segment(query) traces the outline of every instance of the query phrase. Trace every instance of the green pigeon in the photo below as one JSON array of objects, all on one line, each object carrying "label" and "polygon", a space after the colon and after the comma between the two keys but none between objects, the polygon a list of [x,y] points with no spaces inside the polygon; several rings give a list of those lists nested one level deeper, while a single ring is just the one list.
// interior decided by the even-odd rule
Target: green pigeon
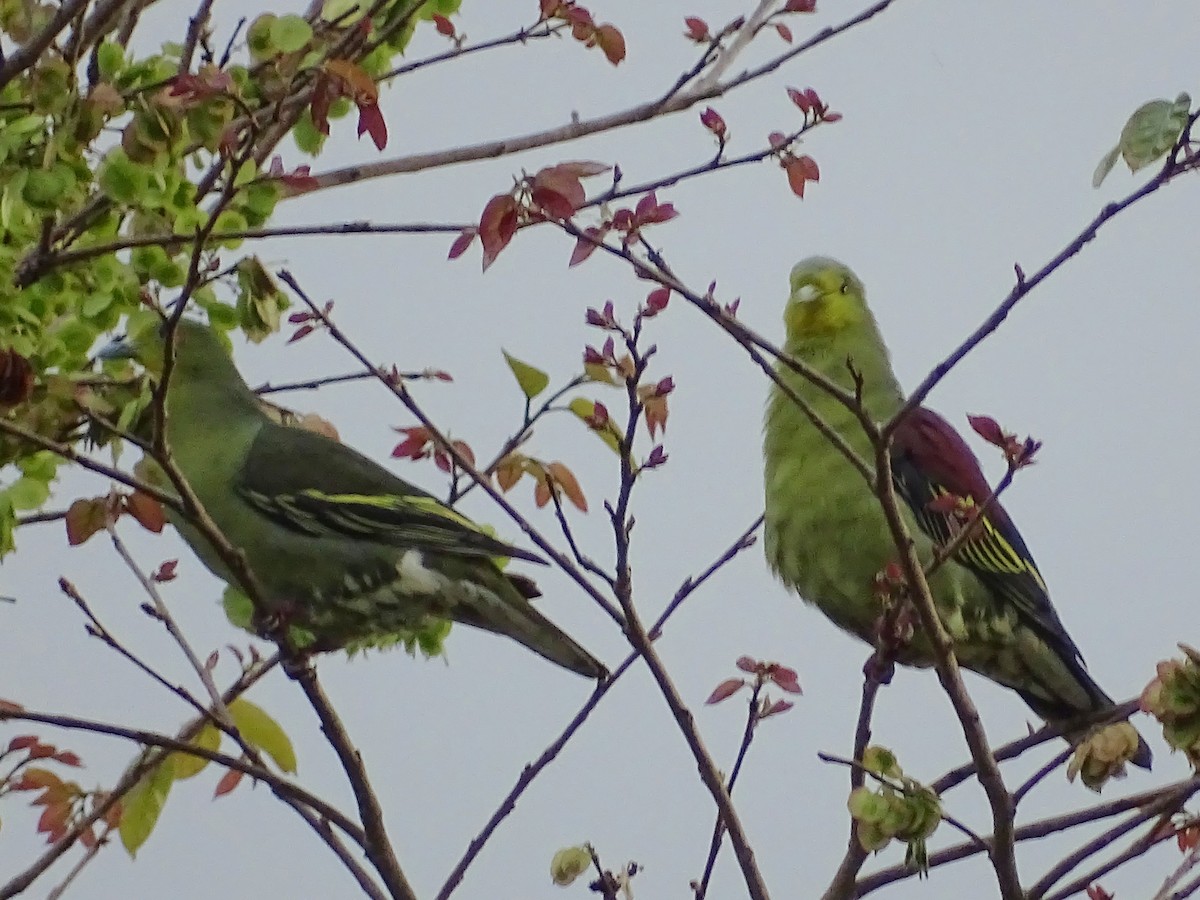
[{"label": "green pigeon", "polygon": [[[240,375],[214,330],[185,318],[175,327],[174,359],[165,400],[165,440],[176,465],[221,533],[244,557],[261,586],[270,613],[314,633],[318,650],[330,650],[412,631],[438,618],[451,620],[510,637],[550,661],[579,674],[598,679],[608,675],[605,667],[529,603],[539,592],[531,579],[502,571],[497,559],[514,558],[545,564],[538,556],[494,538],[461,514],[352,449],[324,435],[274,422]],[[101,355],[133,357],[143,364],[153,379],[163,372],[164,326],[151,328],[107,348]],[[226,583],[237,583],[208,540],[179,514],[169,510],[168,517],[204,564]]]},{"label": "green pigeon", "polygon": [[[863,477],[784,392],[773,383],[765,417],[765,554],[777,577],[844,630],[872,644],[883,607],[874,589],[876,577],[899,556],[878,500]],[[967,541],[929,578],[932,595],[961,665],[1017,692],[1037,714],[1052,724],[1111,709],[1114,703],[1088,673],[1080,653],[1052,605],[1045,582],[1016,526],[1000,504],[992,503]],[[784,313],[786,332],[784,351],[850,391],[856,388],[850,366],[861,376],[861,398],[873,421],[888,422],[906,402],[876,322],[866,302],[863,284],[845,264],[816,256],[796,264],[790,275],[791,294]],[[895,488],[905,503],[905,520],[921,559],[929,565],[937,543],[945,543],[963,527],[954,509],[932,501],[951,494],[980,506],[992,492],[975,456],[950,424],[935,412],[918,406],[895,431],[891,455]],[[837,400],[780,362],[775,365],[778,376],[869,464],[875,459],[871,443],[853,413]],[[919,632],[899,650],[897,662],[926,668],[934,663],[931,645]],[[1131,761],[1148,769],[1152,753],[1141,737]]]}]

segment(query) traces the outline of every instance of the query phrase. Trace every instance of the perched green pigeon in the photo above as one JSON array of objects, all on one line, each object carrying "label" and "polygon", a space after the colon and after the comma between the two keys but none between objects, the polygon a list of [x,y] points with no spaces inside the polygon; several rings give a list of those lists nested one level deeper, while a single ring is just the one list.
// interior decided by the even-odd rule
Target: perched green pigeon
[{"label": "perched green pigeon", "polygon": [[[352,449],[324,435],[276,423],[265,414],[256,395],[247,387],[216,334],[209,327],[184,319],[175,330],[175,363],[169,378],[165,412],[167,444],[177,466],[220,531],[242,553],[261,585],[271,612],[316,634],[318,649],[332,649],[417,628],[434,618],[449,619],[508,636],[561,667],[595,679],[605,677],[607,669],[529,603],[539,593],[530,578],[503,573],[496,560],[511,557],[541,563],[537,556],[492,537],[462,515]],[[155,327],[107,349],[103,356],[133,356],[153,375],[161,375],[164,352],[163,329]],[[205,537],[175,513],[169,518],[207,567],[227,583],[235,580]]]},{"label": "perched green pigeon", "polygon": [[[765,554],[776,575],[841,628],[873,644],[882,606],[874,587],[876,578],[898,554],[880,505],[866,481],[780,388],[773,384],[765,418]],[[932,594],[961,664],[1017,692],[1040,717],[1055,723],[1113,707],[1113,701],[1088,674],[1078,649],[1061,622],[1027,546],[1003,507],[993,502],[965,544],[929,578]],[[905,402],[861,282],[844,264],[817,256],[795,265],[790,276],[791,294],[785,310],[786,352],[849,390],[854,387],[849,363],[862,377],[862,403],[876,422],[888,421]],[[963,527],[954,510],[932,502],[947,493],[981,505],[992,493],[975,456],[949,423],[929,409],[918,408],[906,417],[895,433],[891,456],[895,486],[906,504],[907,525],[922,560],[931,561],[935,542],[945,542]],[[853,414],[837,400],[779,362],[777,374],[870,465],[875,457],[869,441]],[[897,655],[900,663],[925,667],[934,664],[930,643],[919,632]],[[1132,762],[1148,768],[1152,755],[1141,738]]]}]

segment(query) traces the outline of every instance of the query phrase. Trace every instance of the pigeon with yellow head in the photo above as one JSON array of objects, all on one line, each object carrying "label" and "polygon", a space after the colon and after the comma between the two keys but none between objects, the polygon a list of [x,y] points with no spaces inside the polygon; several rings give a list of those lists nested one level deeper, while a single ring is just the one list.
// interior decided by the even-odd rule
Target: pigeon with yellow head
[{"label": "pigeon with yellow head", "polygon": [[[773,384],[765,418],[765,551],[769,564],[781,580],[843,629],[874,645],[882,609],[875,579],[899,556],[880,503],[871,486],[788,395]],[[1051,602],[1046,585],[1023,538],[1002,505],[993,501],[971,525],[970,535],[928,578],[932,596],[961,665],[1017,692],[1038,715],[1054,724],[1110,710],[1115,703],[1088,673],[1080,653]],[[892,368],[888,350],[866,300],[863,284],[845,264],[815,256],[796,265],[790,274],[791,294],[785,309],[785,352],[846,389],[859,391],[864,408],[873,420],[883,424],[901,410],[906,399]],[[907,528],[925,565],[963,526],[958,510],[937,499],[951,495],[980,509],[992,493],[977,459],[955,429],[934,411],[917,406],[896,427],[890,453],[896,492],[903,500]],[[776,364],[777,375],[864,460],[874,460],[872,444],[852,409],[784,364]],[[896,662],[928,668],[934,661],[931,644],[919,631],[896,649]],[[1151,751],[1139,736],[1130,761],[1148,769]],[[1075,742],[1084,736],[1076,731],[1068,736]]]}]

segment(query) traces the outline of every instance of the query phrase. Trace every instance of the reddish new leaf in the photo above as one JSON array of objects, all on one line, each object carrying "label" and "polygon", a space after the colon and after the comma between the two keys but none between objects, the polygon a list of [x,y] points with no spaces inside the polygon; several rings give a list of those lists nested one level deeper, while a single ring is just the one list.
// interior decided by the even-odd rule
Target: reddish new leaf
[{"label": "reddish new leaf", "polygon": [[716,110],[711,107],[706,107],[700,114],[700,120],[703,125],[721,141],[724,142],[727,136],[727,127],[725,121]]},{"label": "reddish new leaf", "polygon": [[684,21],[686,30],[684,34],[688,39],[697,43],[708,43],[711,39],[710,32],[708,24],[703,19],[696,17],[686,17]]},{"label": "reddish new leaf", "polygon": [[793,35],[790,29],[785,25],[781,23],[775,23],[775,29],[778,35],[787,43],[791,44],[793,41]]},{"label": "reddish new leaf", "polygon": [[1007,448],[1010,438],[992,417],[981,415],[967,415],[968,421],[974,431],[986,441],[1000,448]]},{"label": "reddish new leaf", "polygon": [[796,88],[788,87],[787,94],[794,104],[806,115],[812,110],[812,103],[806,91],[802,91]]},{"label": "reddish new leaf", "polygon": [[573,505],[582,512],[588,512],[588,504],[576,477],[571,469],[561,462],[556,461],[549,464],[546,468],[547,474]]},{"label": "reddish new leaf", "polygon": [[124,505],[129,514],[144,528],[154,533],[161,533],[165,523],[165,513],[161,503],[156,499],[140,491],[136,491],[124,498]]},{"label": "reddish new leaf", "polygon": [[660,287],[650,292],[647,296],[642,312],[643,317],[647,318],[655,316],[667,308],[671,292],[669,288],[665,287]]},{"label": "reddish new leaf", "polygon": [[165,583],[175,579],[178,563],[178,559],[171,559],[163,562],[151,577],[157,583]]},{"label": "reddish new leaf", "polygon": [[747,684],[743,679],[732,678],[721,681],[705,701],[706,705],[714,705],[727,699],[735,694]]},{"label": "reddish new leaf", "polygon": [[455,37],[456,32],[455,27],[452,21],[443,14],[433,13],[432,20],[438,33],[451,38]]},{"label": "reddish new leaf", "polygon": [[509,454],[498,463],[495,470],[495,475],[498,487],[504,492],[508,492],[520,479],[525,473],[525,457],[518,454]]},{"label": "reddish new leaf", "polygon": [[805,186],[808,181],[819,181],[819,170],[816,163],[811,157],[806,155],[798,157],[787,157],[782,164],[787,174],[789,185],[794,194],[800,198],[804,197]]},{"label": "reddish new leaf", "polygon": [[518,204],[512,194],[497,194],[488,201],[481,216],[478,230],[483,246],[483,270],[486,271],[512,239],[518,225]]},{"label": "reddish new leaf", "polygon": [[802,690],[799,684],[797,672],[793,669],[774,663],[769,669],[768,673],[769,679],[782,689],[790,693],[801,694]]},{"label": "reddish new leaf", "polygon": [[359,116],[357,128],[357,136],[361,137],[364,133],[369,133],[377,149],[381,151],[386,148],[388,137],[387,126],[377,102],[370,102],[358,104]]},{"label": "reddish new leaf", "polygon": [[452,243],[447,259],[453,260],[458,258],[463,255],[473,242],[478,234],[477,228],[472,227],[466,227]]},{"label": "reddish new leaf", "polygon": [[432,438],[428,429],[422,426],[412,426],[414,427],[395,429],[406,436],[404,441],[394,447],[391,454],[393,458],[407,458],[413,460],[423,459],[427,454],[426,448]]},{"label": "reddish new leaf", "polygon": [[735,663],[736,668],[746,673],[753,674],[757,672],[760,665],[759,661],[745,655],[738,657]]},{"label": "reddish new leaf", "polygon": [[759,713],[758,718],[761,720],[787,711],[793,708],[794,704],[782,698],[769,703],[765,703]]},{"label": "reddish new leaf", "polygon": [[226,795],[233,791],[238,785],[243,777],[244,773],[240,770],[228,769],[220,779],[214,791],[214,798]]},{"label": "reddish new leaf", "polygon": [[666,463],[669,457],[661,444],[654,446],[651,452],[642,465],[642,469],[654,469]]},{"label": "reddish new leaf", "polygon": [[626,44],[622,32],[610,23],[606,23],[595,29],[593,40],[600,48],[610,63],[617,65],[625,59],[626,53]]},{"label": "reddish new leaf", "polygon": [[788,0],[783,11],[790,13],[811,13],[815,11],[816,7],[816,0]]},{"label": "reddish new leaf", "polygon": [[585,229],[582,236],[578,239],[571,255],[568,265],[572,267],[581,263],[591,256],[599,246],[599,242],[603,240],[605,230],[593,226]]},{"label": "reddish new leaf", "polygon": [[68,509],[64,518],[69,544],[76,547],[85,542],[98,531],[105,528],[109,515],[107,498],[79,499],[73,502]]}]

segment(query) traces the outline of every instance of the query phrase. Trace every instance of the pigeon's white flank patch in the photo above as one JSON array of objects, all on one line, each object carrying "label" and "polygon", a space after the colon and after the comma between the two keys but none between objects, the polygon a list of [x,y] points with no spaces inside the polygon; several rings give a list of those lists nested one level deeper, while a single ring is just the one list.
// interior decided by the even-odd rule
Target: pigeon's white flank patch
[{"label": "pigeon's white flank patch", "polygon": [[402,555],[396,567],[399,578],[399,588],[403,593],[414,594],[434,594],[442,590],[445,580],[443,576],[425,566],[422,552],[411,548]]}]

